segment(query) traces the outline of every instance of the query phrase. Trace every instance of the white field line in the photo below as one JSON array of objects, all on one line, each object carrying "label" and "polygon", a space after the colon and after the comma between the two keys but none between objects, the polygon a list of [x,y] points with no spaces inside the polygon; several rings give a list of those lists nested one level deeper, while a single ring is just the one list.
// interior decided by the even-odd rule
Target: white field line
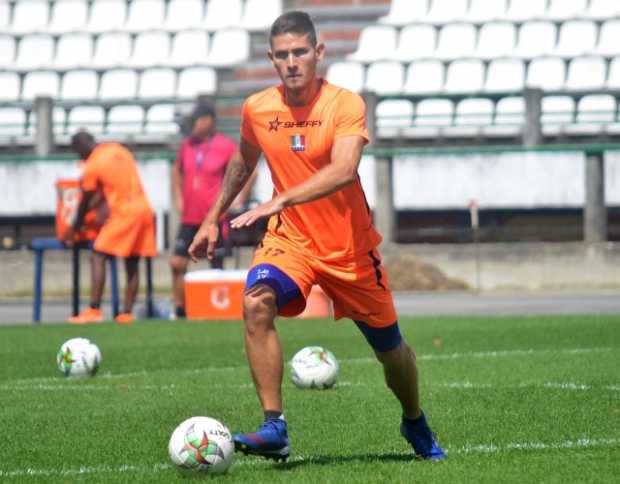
[{"label": "white field line", "polygon": [[[553,443],[533,442],[521,442],[502,444],[468,444],[464,446],[452,448],[446,447],[447,455],[492,454],[514,451],[547,450],[562,450],[613,447],[620,445],[620,438],[586,438]],[[101,474],[115,474],[136,473],[141,474],[156,473],[172,468],[172,464],[164,463],[148,465],[130,465],[126,464],[117,466],[102,465],[98,466],[85,466],[73,469],[48,469],[26,468],[7,470],[0,469],[0,478],[47,477],[57,476],[62,477],[68,477],[80,475]],[[278,465],[256,458],[238,460],[234,463],[231,471],[234,472],[234,466],[268,466]],[[310,462],[324,460],[325,456],[299,455],[293,455],[287,462]],[[381,453],[376,456],[381,458]]]},{"label": "white field line", "polygon": [[[527,349],[473,352],[459,352],[443,354],[423,354],[417,356],[417,360],[422,361],[450,360],[461,359],[496,358],[520,356],[527,356],[550,354],[583,354],[619,351],[620,348],[608,347],[595,347],[591,348],[553,349]],[[248,365],[238,365],[240,366],[210,367],[180,370],[175,371],[175,374],[185,375],[190,374],[199,374],[217,372],[249,371]],[[151,375],[171,371],[168,368],[148,371],[144,370],[134,372],[118,373],[99,373],[97,378],[110,379],[119,379]],[[14,384],[27,384],[51,382],[58,382],[58,377],[35,377],[22,379],[8,380]],[[375,357],[364,357],[362,358],[350,358],[338,359],[341,364],[359,364],[378,363]]]}]

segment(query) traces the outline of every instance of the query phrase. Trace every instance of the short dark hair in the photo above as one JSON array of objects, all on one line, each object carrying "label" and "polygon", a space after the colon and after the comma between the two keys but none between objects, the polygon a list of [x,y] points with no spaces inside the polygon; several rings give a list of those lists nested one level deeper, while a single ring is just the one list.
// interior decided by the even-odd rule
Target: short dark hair
[{"label": "short dark hair", "polygon": [[310,43],[314,48],[317,44],[317,37],[314,24],[311,18],[306,12],[300,11],[289,11],[279,16],[272,25],[270,31],[270,45],[273,38],[276,36],[288,33],[308,34]]},{"label": "short dark hair", "polygon": [[190,116],[191,118],[192,124],[196,122],[196,120],[202,117],[207,116],[211,116],[214,120],[216,117],[216,112],[215,107],[212,102],[205,100],[200,100],[194,108]]},{"label": "short dark hair", "polygon": [[96,144],[94,136],[89,132],[83,129],[81,129],[71,137],[71,147],[75,150],[77,146],[84,145],[92,145]]}]

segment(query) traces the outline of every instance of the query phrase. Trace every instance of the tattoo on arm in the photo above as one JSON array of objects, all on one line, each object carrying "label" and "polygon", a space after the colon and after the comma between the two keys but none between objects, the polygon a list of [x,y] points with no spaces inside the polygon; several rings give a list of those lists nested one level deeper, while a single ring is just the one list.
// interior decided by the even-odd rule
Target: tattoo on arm
[{"label": "tattoo on arm", "polygon": [[218,215],[227,210],[252,174],[255,167],[248,164],[237,157],[229,162],[225,174],[221,190],[215,205]]}]

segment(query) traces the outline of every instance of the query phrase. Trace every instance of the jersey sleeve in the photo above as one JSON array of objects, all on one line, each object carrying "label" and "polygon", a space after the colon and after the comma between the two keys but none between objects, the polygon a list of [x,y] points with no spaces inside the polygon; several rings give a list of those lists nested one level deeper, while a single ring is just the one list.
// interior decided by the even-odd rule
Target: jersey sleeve
[{"label": "jersey sleeve", "polygon": [[369,137],[366,125],[366,107],[362,97],[354,93],[343,91],[344,97],[340,102],[336,116],[336,124],[334,138],[346,136],[359,135],[368,143]]},{"label": "jersey sleeve", "polygon": [[241,124],[240,131],[242,137],[247,141],[256,146],[260,145],[259,144],[253,129],[251,115],[248,100],[246,100],[243,105],[242,110]]}]

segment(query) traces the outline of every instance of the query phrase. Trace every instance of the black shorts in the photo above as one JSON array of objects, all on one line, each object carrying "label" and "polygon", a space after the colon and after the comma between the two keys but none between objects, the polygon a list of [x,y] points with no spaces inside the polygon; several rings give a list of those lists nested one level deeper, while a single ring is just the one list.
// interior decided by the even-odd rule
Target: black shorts
[{"label": "black shorts", "polygon": [[[188,250],[196,234],[200,227],[200,225],[186,224],[181,224],[176,238],[173,253],[178,256],[185,257],[189,257]],[[225,241],[222,235],[223,232],[220,228],[220,236],[216,247],[221,248],[225,246]]]}]

